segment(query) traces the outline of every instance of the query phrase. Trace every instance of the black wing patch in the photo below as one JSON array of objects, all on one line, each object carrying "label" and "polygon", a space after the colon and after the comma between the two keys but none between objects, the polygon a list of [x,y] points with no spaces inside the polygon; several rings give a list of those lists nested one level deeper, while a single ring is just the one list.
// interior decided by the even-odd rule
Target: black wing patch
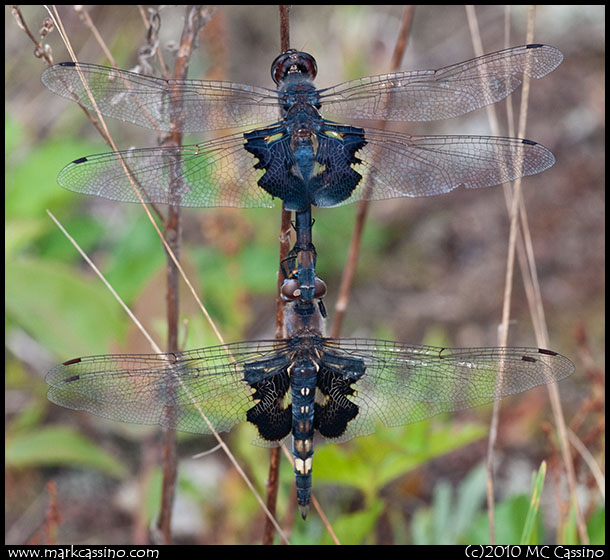
[{"label": "black wing patch", "polygon": [[264,173],[257,183],[260,187],[273,196],[282,200],[286,209],[292,211],[304,211],[309,205],[308,196],[302,179],[296,176],[292,171],[296,163],[290,145],[289,136],[285,134],[285,127],[273,127],[266,129],[257,130],[243,134],[246,141],[244,145],[245,150],[254,155],[259,161],[254,165],[255,169],[265,169]]},{"label": "black wing patch", "polygon": [[346,397],[355,394],[355,390],[352,386],[365,372],[365,367],[362,360],[338,356],[327,352],[320,362],[320,368],[318,374],[317,388],[323,397],[322,402],[315,403],[314,427],[323,436],[329,438],[337,438],[344,434],[350,421],[357,417],[360,408]]},{"label": "black wing patch", "polygon": [[352,166],[362,163],[354,154],[367,143],[364,137],[364,130],[357,127],[333,125],[325,123],[321,132],[316,133],[318,146],[315,155],[304,159],[300,168],[291,143],[291,138],[283,126],[271,127],[250,132],[244,134],[245,141],[244,148],[259,160],[254,167],[266,171],[258,181],[259,186],[273,196],[282,200],[286,209],[292,211],[303,211],[311,205],[322,207],[334,206],[348,199],[361,181],[362,177]]},{"label": "black wing patch", "polygon": [[309,188],[311,203],[319,207],[332,207],[348,199],[359,184],[363,176],[351,166],[361,164],[361,159],[356,157],[355,153],[367,144],[362,128],[347,126],[333,126],[326,124],[324,128],[325,132],[317,134],[319,145],[315,161],[324,169],[312,178]]},{"label": "black wing patch", "polygon": [[246,419],[257,427],[259,434],[264,440],[272,442],[280,441],[290,434],[292,427],[292,404],[286,404],[286,396],[290,387],[290,379],[287,369],[286,364],[278,363],[278,357],[270,360],[263,360],[244,365],[244,379],[254,390],[253,399],[260,401],[246,412]]}]

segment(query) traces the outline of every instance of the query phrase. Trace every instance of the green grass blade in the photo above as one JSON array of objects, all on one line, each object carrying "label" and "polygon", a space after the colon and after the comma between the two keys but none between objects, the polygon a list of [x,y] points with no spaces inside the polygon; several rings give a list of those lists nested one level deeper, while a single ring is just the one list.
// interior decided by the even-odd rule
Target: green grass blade
[{"label": "green grass blade", "polygon": [[539,470],[533,481],[529,506],[520,541],[521,545],[534,543],[531,542],[535,526],[535,522],[539,507],[540,499],[544,483],[546,472],[546,463],[544,460],[540,466]]}]

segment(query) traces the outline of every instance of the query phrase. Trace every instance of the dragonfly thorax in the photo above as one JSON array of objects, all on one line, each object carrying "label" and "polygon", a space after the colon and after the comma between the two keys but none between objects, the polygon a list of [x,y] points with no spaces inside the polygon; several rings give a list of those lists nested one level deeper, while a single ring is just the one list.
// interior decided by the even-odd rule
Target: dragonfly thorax
[{"label": "dragonfly thorax", "polygon": [[286,338],[297,337],[319,337],[324,336],[325,326],[325,319],[321,312],[319,307],[312,301],[305,302],[301,300],[290,302],[285,306],[284,317],[284,335]]},{"label": "dragonfly thorax", "polygon": [[308,109],[313,110],[315,114],[310,114],[309,118],[314,117],[320,119],[321,117],[319,112],[321,108],[320,97],[319,93],[313,83],[301,80],[299,75],[292,75],[280,86],[279,90],[283,92],[282,101],[282,108],[285,118],[290,110],[296,109],[300,112]]}]

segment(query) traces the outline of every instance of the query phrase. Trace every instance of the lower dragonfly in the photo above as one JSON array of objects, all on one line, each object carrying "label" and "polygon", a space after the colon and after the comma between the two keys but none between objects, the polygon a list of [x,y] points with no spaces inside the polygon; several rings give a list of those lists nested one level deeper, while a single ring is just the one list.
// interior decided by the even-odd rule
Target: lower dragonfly
[{"label": "lower dragonfly", "polygon": [[468,409],[545,384],[560,381],[573,373],[575,367],[569,359],[551,350],[521,347],[443,348],[372,339],[336,339],[324,337],[326,284],[315,273],[316,251],[311,239],[311,214],[302,211],[295,216],[296,243],[282,266],[284,278],[280,293],[286,302],[283,339],[240,342],[169,354],[92,356],[68,360],[50,371],[45,381],[51,386],[47,397],[58,405],[125,422],[158,425],[182,431],[203,434],[226,431],[245,419],[256,426],[259,438],[256,443],[274,446],[291,436],[298,504],[303,518],[307,517],[311,492],[315,433],[334,443],[373,433],[378,422],[391,427],[416,422],[440,413]]}]

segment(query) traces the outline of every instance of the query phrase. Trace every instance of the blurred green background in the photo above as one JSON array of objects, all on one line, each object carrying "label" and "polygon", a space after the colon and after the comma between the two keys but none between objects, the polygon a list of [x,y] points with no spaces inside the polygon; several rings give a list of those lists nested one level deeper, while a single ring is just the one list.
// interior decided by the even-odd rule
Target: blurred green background
[{"label": "blurred green background", "polygon": [[[149,345],[45,212],[48,208],[77,240],[162,347],[165,339],[165,254],[141,207],[81,196],[61,189],[54,178],[71,159],[109,150],[77,105],[51,94],[39,81],[45,64],[33,56],[33,46],[5,6],[5,187],[6,543],[19,544],[35,538],[49,519],[47,481],[57,481],[59,521],[53,524],[56,542],[81,544],[146,542],[146,528],[159,509],[158,429],[125,425],[56,407],[45,399],[44,375],[55,363],[86,354],[151,352]],[[562,66],[542,80],[532,83],[526,136],[551,148],[558,162],[551,170],[522,182],[552,348],[574,359],[578,373],[560,386],[568,421],[597,460],[603,456],[603,418],[600,370],[604,365],[604,223],[605,47],[604,8],[600,6],[539,6],[535,40],[556,46],[566,55]],[[509,225],[501,188],[475,192],[460,191],[442,197],[377,202],[371,205],[343,334],[451,346],[495,346],[501,313]],[[343,543],[445,543],[486,542],[487,534],[482,470],[488,409],[380,432],[345,444],[316,448],[313,489]],[[215,209],[183,211],[183,265],[227,342],[274,337],[280,210]],[[317,57],[320,87],[362,76],[387,72],[402,16],[401,6],[294,6],[291,16],[291,45]],[[174,516],[176,543],[259,543],[263,516],[254,499],[220,452],[195,461],[191,455],[214,446],[212,438],[180,435],[180,484]],[[519,542],[534,473],[546,457],[552,473],[558,470],[556,442],[544,429],[552,420],[544,387],[506,402],[497,450],[498,542]],[[279,52],[279,17],[275,6],[220,6],[204,30],[190,64],[189,77],[228,80],[272,88],[269,65]],[[435,68],[474,57],[464,8],[460,6],[418,6],[402,69]],[[318,273],[330,286],[326,303],[331,319],[357,207],[314,210]],[[147,32],[134,6],[90,6],[85,8],[122,69],[133,68]],[[553,476],[548,475],[532,542],[573,542],[574,519],[556,504]],[[230,446],[262,493],[267,472],[268,450],[249,445],[255,434],[244,424],[227,436]],[[108,64],[89,29],[70,7],[59,7],[64,25],[80,61]],[[181,291],[182,345],[189,349],[218,343],[190,295]],[[603,541],[603,508],[589,468],[576,456],[577,473],[592,542]],[[484,110],[462,118],[438,123],[395,125],[413,134],[490,134]],[[536,345],[520,276],[514,281],[510,345]],[[504,12],[499,6],[476,7],[485,53],[503,48]],[[107,120],[119,148],[155,146],[155,133]],[[171,67],[168,42],[180,40],[184,8],[161,9],[161,50]],[[305,522],[294,521],[293,543],[330,543],[314,513]],[[279,519],[293,506],[293,476],[286,462],[281,472]],[[525,43],[525,7],[514,7],[511,13],[511,45]],[[35,36],[47,13],[41,6],[22,6],[22,13]],[[46,38],[55,63],[70,59],[56,31]]]}]

